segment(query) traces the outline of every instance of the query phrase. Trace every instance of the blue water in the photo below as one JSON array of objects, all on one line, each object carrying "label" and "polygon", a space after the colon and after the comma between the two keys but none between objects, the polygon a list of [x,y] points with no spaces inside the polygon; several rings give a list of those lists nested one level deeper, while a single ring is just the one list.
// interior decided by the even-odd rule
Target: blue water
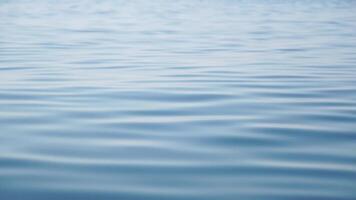
[{"label": "blue water", "polygon": [[345,200],[356,199],[356,1],[308,0],[255,0],[149,1],[39,0],[29,1],[1,0],[0,5],[0,200],[212,200]]}]

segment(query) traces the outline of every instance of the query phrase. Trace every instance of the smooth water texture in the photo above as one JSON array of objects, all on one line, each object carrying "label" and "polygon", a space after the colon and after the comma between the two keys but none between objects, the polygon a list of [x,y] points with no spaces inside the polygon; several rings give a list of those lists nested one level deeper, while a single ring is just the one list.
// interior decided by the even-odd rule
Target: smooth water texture
[{"label": "smooth water texture", "polygon": [[306,0],[257,0],[249,1],[229,0],[175,1],[171,0],[155,1],[99,1],[89,0],[77,1],[1,0],[0,5],[0,200],[180,200],[287,200],[291,199],[326,200],[356,199],[356,1]]}]

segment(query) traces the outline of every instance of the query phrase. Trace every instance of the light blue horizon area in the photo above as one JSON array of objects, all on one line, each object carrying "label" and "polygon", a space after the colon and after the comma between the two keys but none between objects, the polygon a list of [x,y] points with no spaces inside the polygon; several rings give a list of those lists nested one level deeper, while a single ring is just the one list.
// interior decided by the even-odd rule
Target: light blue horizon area
[{"label": "light blue horizon area", "polygon": [[51,0],[17,1],[0,1],[0,200],[227,200],[356,200],[356,1],[346,0],[235,0],[137,1]]}]

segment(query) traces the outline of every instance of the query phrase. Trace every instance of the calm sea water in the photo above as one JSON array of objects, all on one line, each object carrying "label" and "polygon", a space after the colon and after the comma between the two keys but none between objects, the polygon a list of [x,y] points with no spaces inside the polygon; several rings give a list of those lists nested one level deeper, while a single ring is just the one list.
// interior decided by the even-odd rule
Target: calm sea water
[{"label": "calm sea water", "polygon": [[104,200],[159,200],[166,199],[237,200],[242,199],[263,200],[294,199],[327,200],[356,199],[356,1],[339,0],[287,1],[267,0],[240,1],[236,0],[208,1],[96,1],[92,0],[78,1],[11,1],[1,0],[0,5],[0,200]]}]

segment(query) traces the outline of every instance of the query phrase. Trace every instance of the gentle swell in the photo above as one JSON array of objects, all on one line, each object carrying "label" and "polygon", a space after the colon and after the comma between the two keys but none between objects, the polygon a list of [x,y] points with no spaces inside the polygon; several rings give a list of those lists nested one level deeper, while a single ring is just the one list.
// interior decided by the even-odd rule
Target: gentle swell
[{"label": "gentle swell", "polygon": [[73,1],[21,1],[0,1],[0,200],[121,199],[125,200],[174,199],[235,200],[239,199],[272,200],[304,199],[317,200],[356,199],[356,5],[354,1],[273,1]]}]

